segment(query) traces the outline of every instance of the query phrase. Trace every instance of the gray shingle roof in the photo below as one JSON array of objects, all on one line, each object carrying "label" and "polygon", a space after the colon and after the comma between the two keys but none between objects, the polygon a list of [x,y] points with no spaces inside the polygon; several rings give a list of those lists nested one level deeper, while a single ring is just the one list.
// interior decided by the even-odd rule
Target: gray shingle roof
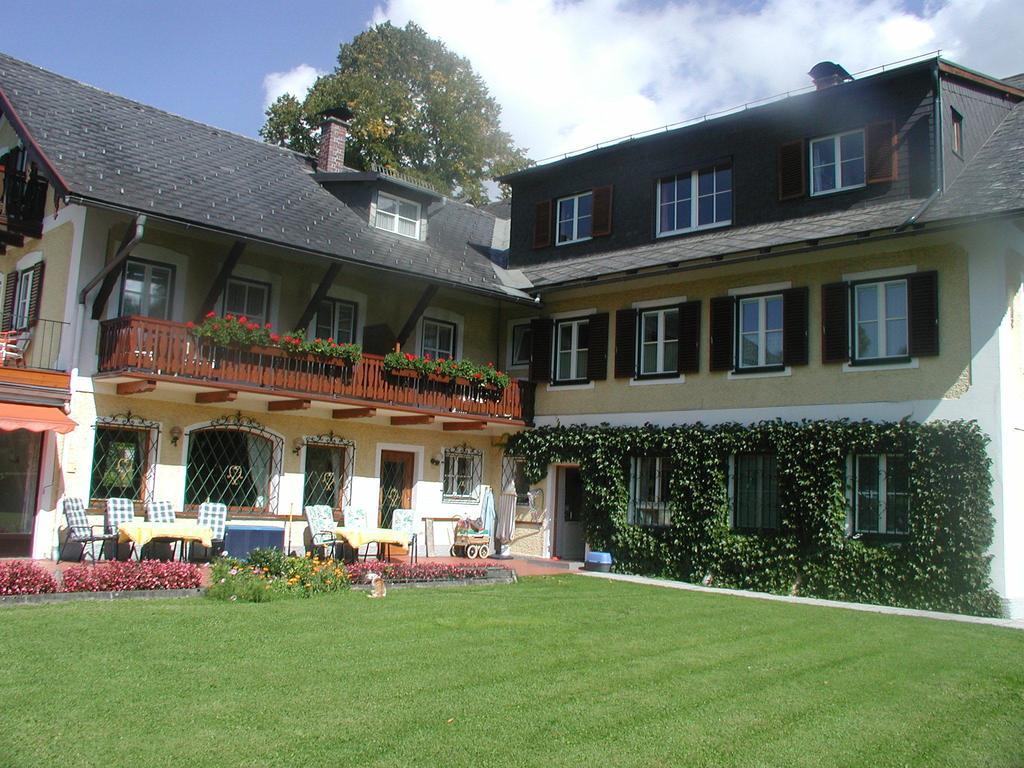
[{"label": "gray shingle roof", "polygon": [[920,219],[923,223],[946,219],[1001,214],[1024,210],[1024,101],[1011,111],[969,162],[954,182]]},{"label": "gray shingle roof", "polygon": [[646,268],[673,265],[695,260],[770,247],[783,246],[810,240],[819,240],[898,226],[921,206],[920,199],[863,207],[844,211],[738,228],[728,228],[695,235],[690,235],[615,251],[564,259],[553,262],[522,267],[522,271],[538,287]]},{"label": "gray shingle roof", "polygon": [[69,193],[86,199],[202,226],[235,235],[387,269],[402,271],[464,288],[522,299],[522,294],[503,285],[486,252],[492,238],[483,219],[491,216],[481,211],[476,218],[443,209],[437,236],[424,243],[375,230],[313,179],[308,158],[291,151],[205,125],[80,83],[0,53],[0,88],[42,152],[65,181]]}]

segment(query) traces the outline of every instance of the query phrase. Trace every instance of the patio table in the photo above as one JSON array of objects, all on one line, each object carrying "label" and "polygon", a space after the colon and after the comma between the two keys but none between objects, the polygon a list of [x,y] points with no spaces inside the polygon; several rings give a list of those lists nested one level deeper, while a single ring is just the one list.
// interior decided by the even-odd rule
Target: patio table
[{"label": "patio table", "polygon": [[140,548],[155,539],[171,539],[198,542],[208,548],[212,547],[213,532],[211,528],[187,521],[178,521],[171,523],[159,523],[143,522],[123,523],[118,526],[119,543],[132,542]]},{"label": "patio table", "polygon": [[406,547],[411,543],[411,533],[387,528],[364,528],[338,527],[335,532],[337,537],[344,539],[350,547],[358,551],[362,546],[372,543],[377,543],[379,547],[384,546],[389,550],[391,544]]}]

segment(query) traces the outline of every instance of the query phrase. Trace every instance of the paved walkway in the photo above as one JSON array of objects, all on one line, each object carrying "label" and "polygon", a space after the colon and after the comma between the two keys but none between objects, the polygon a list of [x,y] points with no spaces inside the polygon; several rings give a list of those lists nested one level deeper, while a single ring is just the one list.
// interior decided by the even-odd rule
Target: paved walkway
[{"label": "paved walkway", "polygon": [[835,601],[813,598],[778,595],[751,591],[708,587],[673,580],[621,574],[591,572],[578,570],[579,575],[658,587],[772,601],[895,615],[926,618],[975,624],[982,624],[1024,630],[1024,619],[999,619],[869,604]]}]

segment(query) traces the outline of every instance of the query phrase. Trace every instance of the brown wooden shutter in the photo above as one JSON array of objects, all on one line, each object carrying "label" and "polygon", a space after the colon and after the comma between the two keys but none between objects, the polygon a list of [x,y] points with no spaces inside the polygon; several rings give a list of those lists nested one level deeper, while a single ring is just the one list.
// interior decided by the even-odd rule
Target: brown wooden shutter
[{"label": "brown wooden shutter", "polygon": [[553,321],[546,318],[532,319],[530,324],[532,340],[532,345],[530,365],[530,380],[534,382],[547,382],[551,380],[552,351],[553,335]]},{"label": "brown wooden shutter", "polygon": [[552,239],[552,200],[547,200],[542,202],[537,203],[535,207],[535,219],[533,241],[533,249],[545,247],[551,245]]},{"label": "brown wooden shutter", "polygon": [[13,318],[15,302],[15,298],[18,282],[18,271],[12,271],[5,276],[5,280],[2,311],[2,322],[0,325],[4,331],[9,330],[13,327]]},{"label": "brown wooden shutter", "polygon": [[592,236],[597,237],[610,235],[612,230],[612,185],[594,188],[592,192]]},{"label": "brown wooden shutter", "polygon": [[849,360],[849,285],[844,282],[822,285],[822,363],[845,362]]},{"label": "brown wooden shutter", "polygon": [[710,371],[730,370],[734,369],[734,352],[733,354],[735,301],[733,296],[723,296],[710,299]]},{"label": "brown wooden shutter", "polygon": [[39,312],[44,270],[44,262],[40,261],[31,268],[32,273],[32,283],[28,311],[28,327],[34,327],[39,319]]},{"label": "brown wooden shutter", "polygon": [[779,146],[778,155],[778,192],[780,201],[802,197],[806,191],[806,179],[804,141],[799,140]]},{"label": "brown wooden shutter", "polygon": [[783,290],[783,364],[787,366],[808,364],[809,351],[808,346],[808,287],[799,287]]},{"label": "brown wooden shutter", "polygon": [[897,177],[897,160],[895,124],[891,121],[885,121],[868,125],[865,130],[865,150],[866,180],[868,184],[872,183],[894,181]]},{"label": "brown wooden shutter", "polygon": [[609,329],[609,313],[600,313],[589,317],[589,342],[587,368],[587,379],[593,381],[601,381],[607,379]]},{"label": "brown wooden shutter", "polygon": [[636,372],[636,340],[638,312],[633,308],[618,310],[616,314],[615,348],[614,357],[614,377],[619,378],[632,378]]},{"label": "brown wooden shutter", "polygon": [[937,273],[933,271],[913,274],[908,277],[909,352],[910,356],[935,356],[939,354]]},{"label": "brown wooden shutter", "polygon": [[678,330],[678,339],[677,372],[682,373],[698,373],[700,365],[701,306],[700,300],[696,300],[683,303],[678,308],[679,325]]}]

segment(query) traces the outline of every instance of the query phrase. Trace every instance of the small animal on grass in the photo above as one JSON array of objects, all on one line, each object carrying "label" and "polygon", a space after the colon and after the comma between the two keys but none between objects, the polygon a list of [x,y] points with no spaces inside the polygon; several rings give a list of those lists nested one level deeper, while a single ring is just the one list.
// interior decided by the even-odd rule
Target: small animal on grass
[{"label": "small animal on grass", "polygon": [[372,573],[367,574],[367,580],[371,585],[371,590],[367,597],[374,598],[382,598],[386,596],[386,585],[383,579],[379,574],[371,572]]}]

